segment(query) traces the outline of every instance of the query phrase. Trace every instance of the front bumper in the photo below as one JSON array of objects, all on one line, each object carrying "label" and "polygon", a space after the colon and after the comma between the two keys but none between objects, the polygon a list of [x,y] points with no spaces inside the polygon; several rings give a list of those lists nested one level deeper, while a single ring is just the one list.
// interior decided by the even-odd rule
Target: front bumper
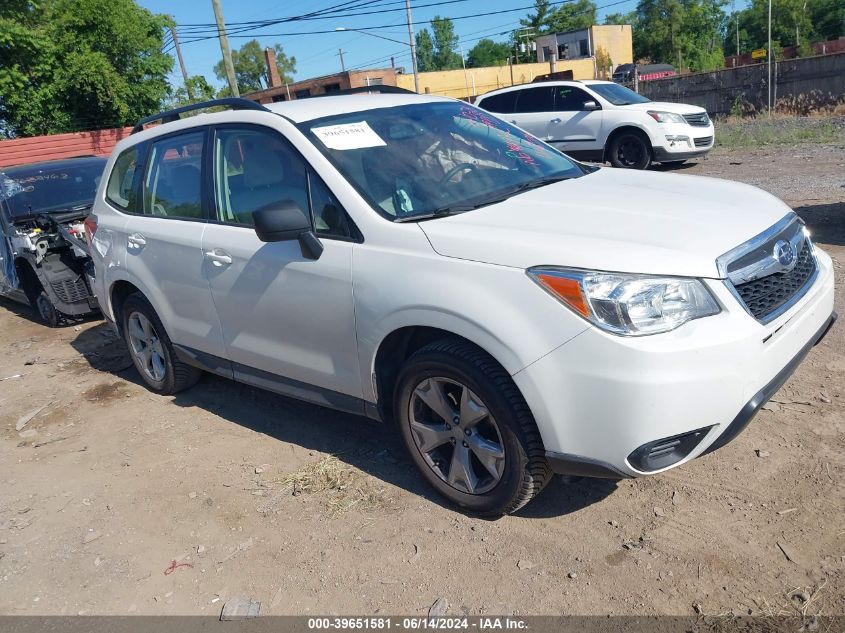
[{"label": "front bumper", "polygon": [[[817,251],[819,274],[812,288],[789,311],[764,326],[747,314],[720,280],[706,281],[724,309],[721,314],[687,323],[673,332],[645,337],[619,337],[591,328],[512,376],[532,410],[547,449],[550,466],[557,472],[589,476],[632,477],[664,471],[723,445],[738,435],[757,411],[789,377],[813,345],[825,334],[833,315],[833,270],[829,256]],[[673,460],[644,461],[650,449],[662,457],[676,450],[685,450]],[[677,449],[675,440],[688,443]]]},{"label": "front bumper", "polygon": [[670,162],[698,158],[705,155],[712,150],[715,140],[715,130],[711,121],[708,126],[704,127],[673,123],[659,125],[659,137],[652,139],[653,159],[657,162]]}]

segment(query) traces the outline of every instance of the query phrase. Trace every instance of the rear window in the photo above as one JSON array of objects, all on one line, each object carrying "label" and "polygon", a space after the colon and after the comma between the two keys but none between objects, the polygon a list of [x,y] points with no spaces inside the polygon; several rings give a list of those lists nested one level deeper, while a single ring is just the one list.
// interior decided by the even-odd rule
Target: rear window
[{"label": "rear window", "polygon": [[102,174],[105,161],[87,161],[83,164],[58,167],[46,166],[23,170],[16,169],[12,173],[0,174],[2,182],[0,197],[4,198],[12,218],[18,218],[45,213],[56,213],[81,209],[93,203]]}]

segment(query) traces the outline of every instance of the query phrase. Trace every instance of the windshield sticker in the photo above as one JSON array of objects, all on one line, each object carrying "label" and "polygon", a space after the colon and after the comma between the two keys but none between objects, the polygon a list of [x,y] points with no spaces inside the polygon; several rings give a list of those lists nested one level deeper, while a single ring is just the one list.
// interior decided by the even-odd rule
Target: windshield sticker
[{"label": "windshield sticker", "polygon": [[328,149],[343,150],[360,149],[373,147],[386,146],[385,142],[365,121],[355,123],[341,124],[315,128],[311,130]]}]

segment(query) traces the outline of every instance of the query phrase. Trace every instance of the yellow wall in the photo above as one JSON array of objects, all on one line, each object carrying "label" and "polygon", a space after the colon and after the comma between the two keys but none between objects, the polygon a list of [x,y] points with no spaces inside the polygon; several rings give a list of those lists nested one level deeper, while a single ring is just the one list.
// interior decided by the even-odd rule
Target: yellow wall
[{"label": "yellow wall", "polygon": [[632,29],[631,25],[595,25],[591,27],[592,31],[593,43],[594,51],[600,47],[609,53],[611,59],[614,67],[624,64],[633,62],[632,33]]},{"label": "yellow wall", "polygon": [[[420,73],[419,77],[420,93],[428,93],[459,98],[482,94],[492,90],[516,84],[529,83],[537,76],[550,73],[549,62],[513,65],[513,83],[509,66],[474,68]],[[555,71],[573,70],[573,79],[594,79],[594,64],[591,58],[584,59],[557,61]],[[414,78],[412,74],[396,75],[397,86],[414,91]],[[614,64],[618,63],[614,57]]]}]

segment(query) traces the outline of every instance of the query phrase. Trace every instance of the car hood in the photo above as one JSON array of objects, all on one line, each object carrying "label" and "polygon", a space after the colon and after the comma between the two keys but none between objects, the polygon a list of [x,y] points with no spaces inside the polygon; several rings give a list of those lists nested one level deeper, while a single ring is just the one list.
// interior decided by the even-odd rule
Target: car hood
[{"label": "car hood", "polygon": [[628,104],[623,106],[618,106],[625,109],[643,111],[662,111],[680,114],[696,114],[706,112],[704,108],[692,105],[666,102],[647,102],[643,103]]},{"label": "car hood", "polygon": [[519,194],[499,203],[457,215],[418,223],[435,251],[444,256],[526,269],[533,266],[552,265],[621,272],[717,278],[717,257],[767,229],[792,211],[782,201],[757,188],[735,182],[703,177],[603,168],[583,177],[564,181]]}]

